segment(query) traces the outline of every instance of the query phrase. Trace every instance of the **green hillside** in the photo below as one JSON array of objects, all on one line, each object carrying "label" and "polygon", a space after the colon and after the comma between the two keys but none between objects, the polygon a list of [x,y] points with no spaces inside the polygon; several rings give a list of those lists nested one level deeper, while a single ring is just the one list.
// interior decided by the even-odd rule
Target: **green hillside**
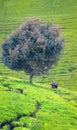
[{"label": "green hillside", "polygon": [[76,102],[77,96],[76,92],[73,92],[67,89],[62,88],[56,89],[58,90],[54,89],[54,90],[49,87],[42,84],[37,83],[39,84],[32,85],[27,82],[24,80],[19,79],[15,79],[11,77],[4,78],[2,78],[0,85],[0,114],[1,130],[13,130],[11,129],[18,130],[60,130],[76,130],[77,128],[77,111],[76,106],[77,108]]},{"label": "green hillside", "polygon": [[[76,94],[77,86],[77,1],[75,0],[20,0],[0,0],[0,129],[3,130],[77,130],[77,92]],[[34,83],[33,85],[29,84],[29,76],[28,76],[23,72],[18,72],[10,70],[10,69],[3,65],[1,61],[1,56],[2,50],[1,45],[4,39],[8,36],[11,31],[15,30],[23,20],[34,16],[35,16],[43,20],[44,21],[49,21],[47,22],[58,24],[62,29],[65,41],[65,45],[62,56],[61,56],[59,61],[57,65],[55,66],[53,70],[51,70],[46,74],[39,77],[34,77]],[[51,85],[50,85],[53,80],[57,81],[59,85],[59,89],[51,89]]]},{"label": "green hillside", "polygon": [[[11,0],[13,1],[5,0],[7,1],[0,0],[1,1],[0,4],[1,9],[0,12],[0,44],[6,38],[8,34],[16,28],[23,20],[29,18],[27,17],[31,17],[35,16],[40,18],[45,21],[52,22],[58,24],[62,29],[65,41],[65,45],[64,52],[58,64],[51,73],[51,70],[49,74],[50,75],[43,76],[47,79],[45,81],[49,83],[54,79],[54,80],[58,80],[58,82],[60,82],[61,87],[64,87],[69,88],[73,90],[76,90],[77,84],[76,76],[77,77],[77,56],[77,46],[76,44],[77,40],[76,36],[77,30],[77,15],[76,11],[77,5],[77,1],[75,0],[69,0],[65,1],[61,0],[57,1],[59,0],[50,1],[52,0],[38,0],[30,0],[32,1],[24,0]],[[40,81],[42,79],[41,77]]]}]

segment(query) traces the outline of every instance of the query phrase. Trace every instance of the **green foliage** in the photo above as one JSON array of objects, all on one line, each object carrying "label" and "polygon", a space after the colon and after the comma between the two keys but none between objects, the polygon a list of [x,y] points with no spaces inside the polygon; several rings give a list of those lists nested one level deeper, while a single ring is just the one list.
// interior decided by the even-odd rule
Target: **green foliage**
[{"label": "green foliage", "polygon": [[[77,129],[76,122],[77,105],[76,104],[77,96],[76,92],[71,92],[73,91],[64,88],[52,89],[51,86],[48,86],[41,84],[32,85],[26,82],[22,79],[17,80],[11,79],[10,81],[9,77],[6,81],[7,86],[6,87],[4,86],[3,85],[5,82],[5,80],[3,83],[1,88],[0,89],[0,111],[0,122],[3,122],[7,120],[11,120],[12,119],[11,123],[8,124],[8,126],[7,125],[3,127],[4,129],[4,130],[12,124],[17,130],[21,128],[23,129],[40,130],[54,130],[54,128],[57,130],[64,130],[68,128],[70,130],[74,129],[75,130]],[[36,104],[37,100],[39,103],[39,108],[36,108]],[[20,93],[19,88],[23,89],[23,93]],[[11,89],[9,91],[8,84],[8,80]],[[34,112],[34,111],[36,112],[35,115],[30,114]],[[36,110],[37,109],[39,110]]]},{"label": "green foliage", "polygon": [[[77,35],[76,37],[77,31],[77,1],[75,0],[57,0],[53,1],[49,0],[21,0],[11,0],[13,1],[5,0],[0,0],[0,33],[1,31],[0,38],[0,48],[1,48],[1,44],[2,42],[12,30],[13,30],[20,24],[23,19],[28,18],[32,16],[36,16],[40,18],[45,21],[53,22],[59,24],[62,28],[64,34],[66,45],[65,43],[64,53],[61,58],[56,67],[51,71],[47,74],[40,77],[35,77],[34,80],[35,85],[30,85],[28,81],[29,77],[22,72],[18,72],[12,71],[6,67],[0,62],[0,123],[4,122],[4,121],[13,119],[14,120],[10,123],[15,126],[14,130],[28,130],[35,129],[36,127],[41,130],[77,130],[77,92],[76,94],[77,86]],[[40,108],[36,113],[36,117],[31,117],[30,114],[36,110],[35,104],[37,100],[40,104]],[[57,81],[59,85],[59,87],[60,88],[52,90],[50,85],[53,80]],[[8,130],[9,128],[9,124],[7,124],[0,130]],[[19,115],[23,116],[17,120],[16,118]],[[23,94],[22,92],[21,94],[19,89],[23,89]],[[1,49],[0,50],[0,58],[1,56]],[[24,116],[23,115],[27,114],[27,116],[22,117]]]},{"label": "green foliage", "polygon": [[[44,81],[43,78],[36,78],[38,83],[40,79],[41,80],[48,84],[50,84],[52,80],[57,80],[59,83],[61,87],[66,87],[76,91],[77,87],[77,78],[76,80],[77,74],[77,66],[76,68],[77,62],[77,46],[76,44],[77,40],[76,36],[77,30],[76,31],[77,24],[77,12],[76,14],[77,1],[75,0],[68,1],[58,0],[53,1],[49,0],[48,1],[44,0],[40,1],[36,0],[27,1],[23,0],[21,3],[21,0],[17,1],[18,0],[8,1],[3,1],[1,0],[0,3],[1,10],[0,17],[0,33],[1,31],[0,38],[0,44],[6,38],[8,34],[18,26],[23,20],[28,18],[34,16],[41,18],[42,20],[51,22],[56,23],[60,25],[63,31],[65,42],[64,53],[57,65],[51,72],[44,77],[46,77]],[[19,73],[13,72],[9,70],[8,71],[7,73],[11,73],[10,76],[13,75],[18,77]],[[2,65],[0,65],[0,71],[1,73],[4,68],[5,72],[3,73],[6,73],[6,70],[4,66]],[[0,52],[0,56],[1,58],[1,54]],[[75,69],[70,69],[73,68]],[[10,11],[9,9],[10,7]],[[20,74],[22,75],[22,73]],[[22,76],[20,77],[22,78]],[[0,45],[1,47],[1,44]],[[70,71],[71,70],[73,71]]]}]

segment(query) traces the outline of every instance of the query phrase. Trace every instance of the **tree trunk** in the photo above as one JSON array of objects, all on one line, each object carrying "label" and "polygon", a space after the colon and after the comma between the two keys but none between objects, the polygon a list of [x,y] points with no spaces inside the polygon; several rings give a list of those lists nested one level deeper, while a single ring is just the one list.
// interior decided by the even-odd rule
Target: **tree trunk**
[{"label": "tree trunk", "polygon": [[30,82],[32,85],[33,81],[33,75],[31,73],[30,78]]}]

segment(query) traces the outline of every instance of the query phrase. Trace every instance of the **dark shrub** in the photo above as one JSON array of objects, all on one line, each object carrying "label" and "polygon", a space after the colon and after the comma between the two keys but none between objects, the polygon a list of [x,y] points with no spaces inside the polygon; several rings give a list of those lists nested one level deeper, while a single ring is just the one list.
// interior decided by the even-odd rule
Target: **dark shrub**
[{"label": "dark shrub", "polygon": [[55,25],[47,23],[45,23],[35,18],[33,18],[28,20],[27,20],[22,23],[18,29],[15,29],[17,30],[9,35],[9,36],[4,42],[2,46],[3,50],[2,57],[3,63],[9,67],[10,68],[16,70],[22,70],[26,72],[26,73],[30,75],[30,82],[32,82],[32,77],[35,75],[40,75],[47,72],[50,68],[51,69],[54,64],[55,64],[59,57],[61,53],[61,51],[63,47],[64,43],[63,39],[61,35],[60,29],[58,29]]}]

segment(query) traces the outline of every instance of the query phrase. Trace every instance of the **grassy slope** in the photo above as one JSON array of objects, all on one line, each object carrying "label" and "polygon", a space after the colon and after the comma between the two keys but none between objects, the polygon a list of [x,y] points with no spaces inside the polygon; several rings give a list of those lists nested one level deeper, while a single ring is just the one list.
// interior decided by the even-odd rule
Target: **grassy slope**
[{"label": "grassy slope", "polygon": [[[12,119],[12,122],[7,124],[3,127],[2,126],[3,130],[7,130],[9,128],[8,125],[12,125],[14,126],[16,130],[23,129],[27,128],[33,130],[68,130],[76,130],[77,128],[76,122],[77,120],[77,111],[76,106],[77,108],[76,102],[77,96],[76,92],[73,92],[67,89],[60,88],[57,90],[53,90],[49,87],[41,84],[30,85],[29,83],[24,80],[20,79],[16,79],[9,77],[6,79],[3,78],[0,87],[0,97],[1,95],[0,104],[0,122],[8,121]],[[21,94],[20,89],[24,91]],[[36,103],[38,102],[38,107],[36,107]],[[35,111],[35,115],[30,113],[34,113]],[[21,118],[18,118],[19,117]]]},{"label": "grassy slope", "polygon": [[[57,66],[52,70],[49,71],[49,73],[43,76],[39,77],[35,77],[34,80],[35,85],[30,85],[28,82],[30,77],[26,76],[25,76],[24,72],[18,72],[12,71],[6,67],[1,63],[0,64],[0,122],[2,122],[7,121],[12,119],[12,121],[11,121],[0,129],[7,130],[13,125],[13,127],[15,126],[14,130],[30,130],[28,129],[35,130],[67,130],[76,130],[77,128],[76,124],[77,118],[77,109],[76,111],[77,105],[76,106],[77,100],[77,95],[75,91],[77,90],[77,78],[76,80],[77,74],[77,52],[77,43],[76,45],[77,40],[76,36],[77,32],[77,11],[76,13],[77,5],[77,1],[75,0],[64,0],[66,1],[60,0],[55,0],[51,2],[51,0],[29,0],[31,1],[25,0],[4,0],[0,0],[0,43],[2,43],[3,39],[13,30],[26,18],[33,16],[36,16],[40,18],[45,21],[53,22],[59,24],[62,28],[65,39],[66,44],[65,45],[64,52],[60,59]],[[50,88],[50,84],[52,80],[57,80],[59,84],[59,89],[57,90],[53,90]],[[30,113],[32,114],[34,111],[36,113],[31,116]],[[0,50],[0,58],[1,56],[1,48]],[[22,93],[21,94],[20,88],[22,89]]]},{"label": "grassy slope", "polygon": [[[13,30],[26,18],[33,16],[36,16],[46,21],[52,22],[60,25],[63,31],[63,33],[65,40],[65,44],[64,53],[60,60],[58,65],[51,71],[50,70],[49,76],[47,73],[46,79],[45,81],[49,83],[54,79],[54,80],[58,80],[59,83],[60,81],[60,86],[69,88],[73,90],[76,90],[77,88],[77,79],[76,81],[77,73],[77,53],[77,43],[76,45],[77,40],[76,36],[77,30],[77,15],[76,11],[77,5],[77,1],[75,0],[69,0],[65,1],[61,0],[54,0],[52,3],[51,0],[38,0],[30,0],[32,1],[24,0],[18,0],[7,1],[9,0],[4,1],[0,0],[1,1],[0,7],[1,5],[0,16],[0,43],[2,43],[2,40]],[[40,81],[42,79],[41,77]],[[1,54],[0,56],[1,58]],[[38,81],[38,78],[37,79]]]}]

